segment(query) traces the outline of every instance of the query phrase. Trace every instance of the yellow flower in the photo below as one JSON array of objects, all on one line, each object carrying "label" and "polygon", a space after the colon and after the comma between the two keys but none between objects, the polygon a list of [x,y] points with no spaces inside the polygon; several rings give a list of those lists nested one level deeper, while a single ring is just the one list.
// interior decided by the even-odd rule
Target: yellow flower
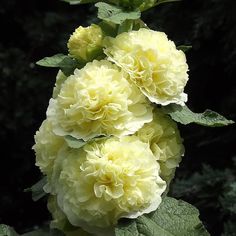
[{"label": "yellow flower", "polygon": [[55,86],[53,90],[53,96],[51,97],[55,98],[57,97],[61,89],[61,87],[64,82],[67,78],[65,74],[60,70],[59,70],[57,75],[56,77],[56,81]]},{"label": "yellow flower", "polygon": [[50,223],[50,228],[55,228],[59,229],[63,231],[63,230],[66,226],[68,220],[67,219],[65,215],[58,206],[56,197],[52,195],[50,195],[48,199],[47,207],[51,214],[53,219]]},{"label": "yellow flower", "polygon": [[184,88],[188,80],[188,66],[186,62],[185,54],[181,50],[177,50],[175,44],[167,38],[166,34],[162,32],[158,32],[151,30],[142,28],[138,31],[133,31],[126,33],[126,32],[119,35],[115,38],[108,37],[104,40],[105,48],[105,52],[110,60],[114,62],[123,69],[130,75],[130,79],[140,88],[144,95],[148,97],[150,101],[157,104],[166,105],[173,103],[183,105],[187,100],[187,94],[184,93]]},{"label": "yellow flower", "polygon": [[149,123],[144,125],[136,134],[142,142],[149,143],[151,149],[156,159],[160,165],[160,174],[161,178],[165,180],[169,184],[174,176],[176,167],[178,167],[179,163],[181,162],[181,158],[184,153],[184,147],[182,143],[182,139],[179,132],[178,128],[176,124],[172,119],[165,115],[157,108],[154,113],[153,121]]},{"label": "yellow flower", "polygon": [[156,210],[161,202],[161,195],[164,191],[166,187],[166,183],[159,176],[159,165],[156,161],[154,156],[147,143],[143,143],[135,136],[126,136],[128,137],[103,139],[99,141],[94,141],[87,144],[80,149],[65,149],[59,155],[55,165],[54,184],[59,206],[65,214],[72,225],[81,227],[85,230],[92,233],[96,232],[103,236],[105,231],[107,236],[112,234],[112,226],[117,223],[118,219],[122,217],[131,218],[135,218],[143,214]]},{"label": "yellow flower", "polygon": [[53,125],[53,131],[59,136],[70,135],[78,139],[82,139],[87,140],[100,135],[111,135],[120,136],[132,134],[144,125],[152,120],[152,108],[149,102],[141,92],[131,83],[126,78],[126,76],[119,68],[107,60],[89,62],[82,70],[75,69],[74,75],[69,77],[64,83],[58,96],[56,99],[51,99],[47,113],[49,119]]},{"label": "yellow flower", "polygon": [[66,236],[89,236],[91,235],[80,228],[76,227],[74,227],[69,223],[67,218],[66,216],[58,206],[56,197],[54,195],[50,195],[48,199],[48,202],[47,207],[51,214],[53,219],[50,223],[50,228],[55,228],[60,230],[64,232]]},{"label": "yellow flower", "polygon": [[36,164],[44,174],[49,175],[51,175],[53,166],[59,150],[64,144],[64,138],[56,135],[52,132],[52,126],[50,121],[46,120],[44,120],[40,128],[36,133],[35,137],[35,144],[33,147],[34,150],[36,155]]},{"label": "yellow flower", "polygon": [[68,46],[69,54],[73,58],[85,61],[90,61],[94,59],[101,54],[102,54],[102,46],[103,34],[101,28],[97,25],[93,24],[90,26],[85,28],[81,26],[77,28],[70,38],[67,45]]}]

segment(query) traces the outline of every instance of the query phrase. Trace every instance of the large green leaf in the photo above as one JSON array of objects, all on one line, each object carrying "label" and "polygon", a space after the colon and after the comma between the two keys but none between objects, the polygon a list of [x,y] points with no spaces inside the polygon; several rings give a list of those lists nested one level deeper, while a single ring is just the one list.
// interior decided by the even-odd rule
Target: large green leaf
[{"label": "large green leaf", "polygon": [[98,8],[98,18],[99,18],[108,22],[111,22],[116,24],[120,24],[126,20],[128,19],[132,20],[139,19],[141,15],[141,13],[139,10],[129,11],[124,11],[121,7],[112,5],[107,3],[101,2],[98,3],[94,5]]},{"label": "large green leaf", "polygon": [[68,76],[71,74],[72,74],[76,67],[80,66],[79,65],[78,61],[66,55],[62,54],[57,54],[55,55],[50,57],[46,57],[42,59],[35,63],[38,65],[46,67],[56,67],[61,69],[66,76]]},{"label": "large green leaf", "polygon": [[16,233],[14,229],[9,226],[2,224],[0,224],[0,236],[18,236],[20,235]]},{"label": "large green leaf", "polygon": [[118,236],[209,236],[209,234],[204,227],[199,218],[199,213],[197,209],[191,205],[183,201],[174,199],[173,198],[165,197],[162,202],[158,209],[153,213],[139,217],[135,220],[129,220],[129,222],[124,222],[119,223],[115,230],[115,235]]},{"label": "large green leaf", "polygon": [[47,183],[47,179],[46,176],[44,177],[31,187],[24,190],[26,192],[32,192],[32,199],[35,201],[37,201],[43,197],[47,195],[47,194],[43,189],[43,188],[46,184]]},{"label": "large green leaf", "polygon": [[234,123],[234,121],[226,119],[226,118],[219,114],[215,112],[210,110],[206,110],[205,112],[201,113],[195,113],[190,110],[187,106],[182,106],[174,104],[172,104],[162,108],[163,112],[170,115],[173,120],[180,123],[185,125],[187,124],[194,123],[205,126],[213,127],[217,127],[229,125]]}]

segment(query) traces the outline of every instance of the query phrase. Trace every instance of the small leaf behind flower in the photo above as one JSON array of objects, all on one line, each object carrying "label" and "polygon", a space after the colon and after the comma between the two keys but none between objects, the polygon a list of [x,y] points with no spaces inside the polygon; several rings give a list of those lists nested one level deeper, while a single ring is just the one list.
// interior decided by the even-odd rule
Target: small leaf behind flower
[{"label": "small leaf behind flower", "polygon": [[47,194],[43,189],[43,188],[46,184],[47,183],[47,179],[46,176],[44,177],[39,181],[31,187],[24,190],[26,192],[32,192],[32,197],[33,201],[37,201],[43,197],[47,195]]},{"label": "small leaf behind flower", "polygon": [[226,119],[226,118],[219,114],[215,112],[210,110],[206,110],[205,112],[201,113],[195,113],[190,110],[187,106],[182,106],[174,104],[172,104],[162,108],[163,112],[170,115],[173,120],[182,124],[187,125],[187,124],[194,123],[205,126],[214,127],[226,126],[234,123],[234,121]]},{"label": "small leaf behind flower", "polygon": [[146,215],[143,215],[134,220],[129,220],[125,222],[121,221],[115,229],[115,235],[118,236],[210,236],[204,227],[199,218],[199,213],[197,209],[191,205],[181,200],[177,200],[169,197],[165,197],[162,202],[158,209],[154,212]]},{"label": "small leaf behind flower", "polygon": [[98,8],[98,18],[99,18],[108,22],[111,22],[116,24],[120,24],[126,20],[128,19],[132,20],[139,19],[141,15],[141,13],[139,10],[129,11],[123,11],[125,10],[118,6],[116,6],[102,2],[100,2],[94,5]]},{"label": "small leaf behind flower", "polygon": [[176,48],[179,50],[183,50],[181,51],[185,52],[189,51],[192,47],[192,46],[185,45],[181,45]]},{"label": "small leaf behind flower", "polygon": [[36,64],[41,66],[48,67],[60,68],[65,75],[68,76],[72,74],[75,69],[75,68],[79,67],[79,65],[78,61],[66,55],[62,54],[57,54],[55,55],[50,57],[46,57],[42,59],[37,62],[36,63]]},{"label": "small leaf behind flower", "polygon": [[105,136],[103,135],[95,137],[86,141],[85,141],[81,139],[77,139],[69,135],[65,136],[64,138],[67,144],[70,148],[78,149],[82,147],[88,143],[95,141],[97,141],[98,142],[104,140],[102,139],[106,139],[110,136]]},{"label": "small leaf behind flower", "polygon": [[78,149],[82,147],[87,143],[81,139],[77,139],[69,135],[65,136],[64,138],[68,146],[72,148]]},{"label": "small leaf behind flower", "polygon": [[100,26],[104,34],[104,35],[112,37],[115,37],[117,34],[117,30],[118,26],[115,24],[111,22],[101,21],[98,25]]},{"label": "small leaf behind flower", "polygon": [[60,0],[68,3],[70,3],[72,5],[80,4],[93,3],[98,1],[96,0]]},{"label": "small leaf behind flower", "polygon": [[154,6],[155,6],[165,3],[176,2],[183,1],[181,0],[158,0],[155,4]]},{"label": "small leaf behind flower", "polygon": [[55,55],[50,57],[46,57],[36,62],[37,65],[48,67],[59,67],[63,65],[68,65],[68,56],[63,54],[57,54]]},{"label": "small leaf behind flower", "polygon": [[136,31],[140,29],[140,28],[144,28],[148,29],[147,25],[140,19],[136,19],[138,20],[126,20],[121,24],[119,25],[118,30],[118,34],[120,34],[124,32],[128,32],[133,30]]}]

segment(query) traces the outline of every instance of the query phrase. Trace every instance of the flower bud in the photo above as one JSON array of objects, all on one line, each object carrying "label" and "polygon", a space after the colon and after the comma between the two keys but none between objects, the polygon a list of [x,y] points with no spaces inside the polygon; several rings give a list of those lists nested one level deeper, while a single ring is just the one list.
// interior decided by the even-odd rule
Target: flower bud
[{"label": "flower bud", "polygon": [[70,56],[76,59],[86,61],[84,62],[91,61],[101,54],[102,54],[102,44],[103,34],[101,29],[98,25],[92,24],[91,26],[87,27],[81,27],[83,26],[78,27],[75,31],[71,36],[67,44]]}]

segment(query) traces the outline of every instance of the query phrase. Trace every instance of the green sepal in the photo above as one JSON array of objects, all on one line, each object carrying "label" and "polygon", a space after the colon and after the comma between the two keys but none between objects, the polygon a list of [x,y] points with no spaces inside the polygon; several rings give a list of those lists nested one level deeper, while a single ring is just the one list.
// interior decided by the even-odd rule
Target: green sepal
[{"label": "green sepal", "polygon": [[189,45],[181,45],[176,47],[178,48],[176,49],[183,51],[184,53],[188,51],[193,47]]},{"label": "green sepal", "polygon": [[109,136],[101,135],[90,139],[86,141],[85,141],[82,139],[77,139],[69,135],[65,135],[67,136],[64,136],[64,138],[66,142],[69,147],[74,149],[78,149],[82,147],[88,143],[95,141],[98,142],[108,138],[109,137],[111,136]]},{"label": "green sepal", "polygon": [[69,135],[65,136],[64,138],[67,144],[70,148],[78,149],[84,146],[86,143],[85,141],[81,139],[77,139]]},{"label": "green sepal", "polygon": [[31,187],[24,190],[24,192],[30,192],[32,193],[32,197],[33,201],[37,201],[47,195],[47,194],[43,189],[43,188],[47,183],[47,178],[45,175],[44,177]]}]

